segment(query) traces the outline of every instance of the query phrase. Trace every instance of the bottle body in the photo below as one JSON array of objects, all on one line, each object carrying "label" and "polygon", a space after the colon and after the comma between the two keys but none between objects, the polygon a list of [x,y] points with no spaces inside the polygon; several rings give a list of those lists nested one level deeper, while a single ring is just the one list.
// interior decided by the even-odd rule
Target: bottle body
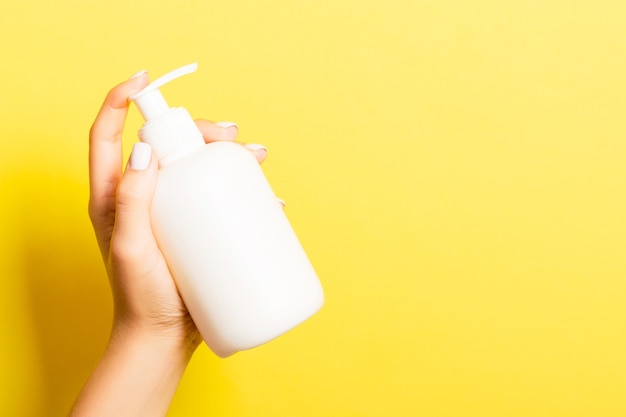
[{"label": "bottle body", "polygon": [[229,142],[214,142],[203,146],[170,164],[161,167],[152,207],[152,221],[154,233],[186,305],[204,340],[214,353],[222,357],[263,344],[294,327],[315,313],[322,305],[324,300],[323,291],[316,274],[255,158],[240,145]]}]

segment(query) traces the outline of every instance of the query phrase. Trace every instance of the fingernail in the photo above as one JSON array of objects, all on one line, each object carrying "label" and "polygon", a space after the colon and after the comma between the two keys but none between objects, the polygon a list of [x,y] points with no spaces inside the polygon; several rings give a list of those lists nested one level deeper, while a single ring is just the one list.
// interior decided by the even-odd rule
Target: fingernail
[{"label": "fingernail", "polygon": [[130,157],[129,164],[131,169],[141,171],[146,169],[150,163],[152,155],[152,150],[150,145],[142,142],[138,142],[134,144]]},{"label": "fingernail", "polygon": [[244,147],[252,151],[259,151],[261,150],[267,152],[267,148],[265,146],[258,144],[245,144]]},{"label": "fingernail", "polygon": [[286,202],[283,200],[279,198],[277,198],[277,200],[282,207],[284,208],[286,206]]},{"label": "fingernail", "polygon": [[238,126],[236,123],[232,122],[224,121],[214,123],[218,126],[224,128],[234,127],[238,128]]},{"label": "fingernail", "polygon": [[143,74],[147,73],[147,70],[142,70],[138,72],[131,76],[129,79],[132,79],[137,78],[143,75]]}]

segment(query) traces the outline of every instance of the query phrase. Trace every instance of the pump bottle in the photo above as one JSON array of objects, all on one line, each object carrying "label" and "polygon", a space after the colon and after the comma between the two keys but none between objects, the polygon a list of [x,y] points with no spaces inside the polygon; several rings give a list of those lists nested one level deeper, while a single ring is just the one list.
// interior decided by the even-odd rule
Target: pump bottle
[{"label": "pump bottle", "polygon": [[146,122],[139,132],[140,140],[150,144],[159,162],[159,174],[151,211],[153,231],[183,299],[205,342],[216,355],[222,357],[263,344],[294,327],[315,313],[324,303],[323,289],[315,272],[254,156],[239,144],[228,142],[206,143],[187,110],[181,107],[170,108],[159,91],[160,87],[172,80],[196,70],[198,64],[190,64],[164,75],[130,98],[137,106]]}]

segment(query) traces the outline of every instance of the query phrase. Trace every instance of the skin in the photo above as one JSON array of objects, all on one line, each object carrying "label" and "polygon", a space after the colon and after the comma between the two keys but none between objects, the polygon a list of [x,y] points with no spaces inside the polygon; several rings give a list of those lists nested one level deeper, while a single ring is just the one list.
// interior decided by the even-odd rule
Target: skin
[{"label": "skin", "polygon": [[[147,73],[142,73],[114,87],[108,94],[90,131],[90,190],[89,213],[108,275],[114,302],[114,315],[110,338],[105,352],[80,393],[69,415],[73,417],[126,416],[165,416],[184,371],[196,348],[202,340],[178,292],[153,235],[150,222],[150,207],[158,173],[158,164],[153,154],[146,169],[135,169],[129,164],[123,170],[122,133],[129,105],[128,97],[144,88],[149,82]],[[237,136],[237,126],[222,127],[210,121],[198,120],[197,124],[206,142],[219,141],[234,141]],[[266,158],[266,149],[251,150],[260,163]]]}]

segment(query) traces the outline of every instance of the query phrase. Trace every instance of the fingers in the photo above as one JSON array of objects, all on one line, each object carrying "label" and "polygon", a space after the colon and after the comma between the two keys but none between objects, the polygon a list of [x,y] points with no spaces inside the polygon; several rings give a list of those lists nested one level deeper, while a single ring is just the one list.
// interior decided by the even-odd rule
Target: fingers
[{"label": "fingers", "polygon": [[[213,122],[201,119],[195,121],[196,124],[201,132],[206,143],[218,141],[235,141],[238,134],[238,126],[232,122]],[[262,145],[256,144],[245,144],[244,147],[251,151],[259,163],[261,163],[267,158],[267,148]]]},{"label": "fingers", "polygon": [[261,163],[266,159],[267,155],[267,147],[266,149],[263,145],[255,144],[245,144],[244,147],[251,151],[259,163]]},{"label": "fingers", "polygon": [[147,249],[153,250],[155,245],[150,222],[150,209],[157,179],[158,164],[150,146],[145,143],[138,142],[134,146],[125,172],[119,183],[117,194],[115,229],[111,246],[116,259],[136,260],[142,258],[138,254],[145,253]]},{"label": "fingers", "polygon": [[238,133],[238,127],[235,123],[229,122],[212,122],[205,120],[195,120],[196,124],[200,131],[201,131],[206,143],[217,141],[235,141]]},{"label": "fingers", "polygon": [[106,244],[106,240],[109,238],[114,219],[115,201],[115,194],[117,186],[122,174],[122,148],[121,137],[129,105],[128,97],[144,88],[148,83],[148,75],[143,72],[113,88],[106,97],[90,131],[89,165],[90,169],[90,199],[89,210],[95,230],[101,245]]}]

